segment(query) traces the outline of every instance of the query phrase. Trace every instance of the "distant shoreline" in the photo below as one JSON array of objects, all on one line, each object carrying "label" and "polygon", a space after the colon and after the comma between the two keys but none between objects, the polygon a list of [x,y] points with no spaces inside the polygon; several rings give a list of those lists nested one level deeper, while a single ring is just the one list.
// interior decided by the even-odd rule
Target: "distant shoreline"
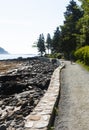
[{"label": "distant shoreline", "polygon": [[20,59],[29,58],[33,57],[37,57],[39,55],[35,54],[0,54],[0,61],[3,60],[7,60]]}]

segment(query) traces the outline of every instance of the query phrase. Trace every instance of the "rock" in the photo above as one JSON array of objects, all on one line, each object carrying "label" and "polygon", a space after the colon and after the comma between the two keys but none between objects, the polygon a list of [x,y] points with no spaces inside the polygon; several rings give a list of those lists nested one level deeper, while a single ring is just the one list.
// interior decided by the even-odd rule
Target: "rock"
[{"label": "rock", "polygon": [[2,114],[1,119],[4,120],[5,120],[8,115],[8,114],[5,110]]},{"label": "rock", "polygon": [[48,126],[48,121],[41,121],[34,126],[36,129],[40,129],[44,128]]},{"label": "rock", "polygon": [[0,101],[0,108],[2,106],[3,102],[4,101]]},{"label": "rock", "polygon": [[[30,112],[32,112],[34,108],[38,103],[41,98],[47,90],[48,87],[50,82],[51,76],[54,70],[57,66],[56,63],[53,63],[53,64],[50,62],[33,58],[31,59],[19,59],[23,62],[20,66],[20,67],[13,70],[7,72],[6,74],[0,75],[0,114],[0,125],[2,125],[4,129],[6,127],[9,129],[7,130],[19,130],[24,129],[24,118],[30,114]],[[39,124],[35,127],[39,128],[42,127],[42,128],[46,125],[46,121],[45,124]],[[25,125],[25,126],[30,128],[33,124],[29,124],[29,122],[28,121]],[[32,119],[37,120],[40,118],[38,117],[32,117]],[[4,125],[3,124],[7,125],[4,128]]]},{"label": "rock", "polygon": [[39,100],[37,98],[34,102],[34,106],[36,106],[38,104]]},{"label": "rock", "polygon": [[2,112],[0,110],[0,118],[2,116]]},{"label": "rock", "polygon": [[6,126],[5,125],[1,125],[3,126],[0,126],[0,130],[6,130]]},{"label": "rock", "polygon": [[22,105],[23,103],[21,100],[17,102],[19,103],[16,104],[16,107],[18,107]]},{"label": "rock", "polygon": [[33,115],[28,118],[33,121],[37,121],[41,119],[41,116],[39,115]]},{"label": "rock", "polygon": [[28,86],[28,87],[31,91],[33,88],[32,86]]},{"label": "rock", "polygon": [[9,127],[12,121],[11,120],[6,123],[6,127]]},{"label": "rock", "polygon": [[27,128],[31,128],[33,125],[33,121],[29,121],[25,123],[25,127]]},{"label": "rock", "polygon": [[23,103],[21,107],[22,110],[24,108],[28,105],[28,101],[27,101]]},{"label": "rock", "polygon": [[15,117],[14,112],[10,113],[9,113],[6,119],[8,121],[10,121],[14,119]]},{"label": "rock", "polygon": [[22,113],[21,115],[16,115],[15,119],[18,120],[19,118],[19,120],[23,118],[23,117]]},{"label": "rock", "polygon": [[6,95],[10,95],[15,93],[19,93],[24,89],[26,89],[27,85],[26,87],[27,84],[14,81],[7,81],[3,83],[2,82],[1,88],[2,94]]},{"label": "rock", "polygon": [[3,105],[1,106],[2,110],[5,109],[5,105]]},{"label": "rock", "polygon": [[52,59],[52,62],[53,64],[58,62],[57,61],[56,59]]}]

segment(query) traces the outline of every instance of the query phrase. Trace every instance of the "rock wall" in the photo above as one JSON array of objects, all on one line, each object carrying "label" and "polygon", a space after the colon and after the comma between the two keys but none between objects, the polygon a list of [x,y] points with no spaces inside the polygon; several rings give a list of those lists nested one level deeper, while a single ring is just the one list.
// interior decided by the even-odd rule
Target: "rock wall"
[{"label": "rock wall", "polygon": [[54,113],[54,109],[57,104],[58,99],[59,101],[60,87],[60,70],[62,69],[64,65],[62,65],[56,69],[53,74],[51,80],[49,87],[43,98],[42,98],[32,113],[26,117],[25,125],[25,129],[28,130],[50,130],[51,128],[52,122],[53,124]]}]

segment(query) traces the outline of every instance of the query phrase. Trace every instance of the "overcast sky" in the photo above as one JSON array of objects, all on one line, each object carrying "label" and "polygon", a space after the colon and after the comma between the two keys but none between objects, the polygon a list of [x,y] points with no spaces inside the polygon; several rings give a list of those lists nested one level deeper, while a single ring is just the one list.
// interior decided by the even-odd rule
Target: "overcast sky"
[{"label": "overcast sky", "polygon": [[0,47],[2,47],[12,54],[19,53],[30,53],[32,54],[37,52],[37,50],[33,48],[32,49],[32,44],[38,40],[39,34],[43,33],[46,38],[47,33],[50,33],[51,35],[52,36],[57,26],[62,25],[63,23],[64,18],[63,14],[66,10],[66,6],[68,5],[70,0],[0,0]]}]

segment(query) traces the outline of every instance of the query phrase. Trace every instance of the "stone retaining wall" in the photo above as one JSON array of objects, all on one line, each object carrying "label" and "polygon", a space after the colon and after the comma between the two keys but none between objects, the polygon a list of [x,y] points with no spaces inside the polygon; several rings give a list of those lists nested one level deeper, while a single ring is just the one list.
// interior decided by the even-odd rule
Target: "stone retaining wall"
[{"label": "stone retaining wall", "polygon": [[62,63],[54,72],[52,76],[50,84],[48,89],[44,96],[38,104],[32,113],[26,117],[25,126],[25,130],[50,130],[50,126],[52,125],[53,117],[54,117],[53,114],[56,103],[57,105],[58,96],[59,98],[60,88],[60,73],[61,67],[62,69],[64,65]]}]

